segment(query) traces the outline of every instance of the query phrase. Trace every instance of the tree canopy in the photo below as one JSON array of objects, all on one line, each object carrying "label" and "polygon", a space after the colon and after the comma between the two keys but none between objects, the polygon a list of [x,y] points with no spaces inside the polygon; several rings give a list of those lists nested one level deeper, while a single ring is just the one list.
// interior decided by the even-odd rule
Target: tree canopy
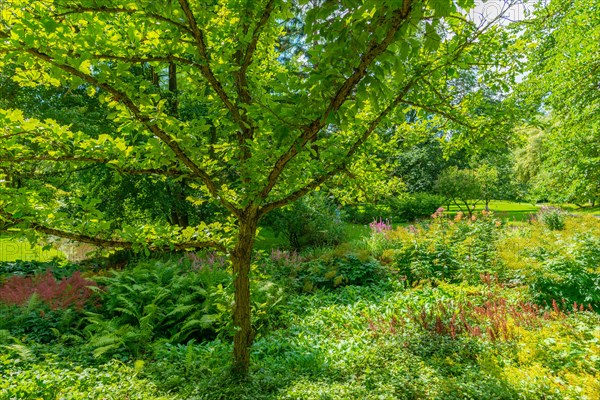
[{"label": "tree canopy", "polygon": [[[467,17],[472,0],[363,0],[168,1],[39,1],[13,0],[5,2],[0,23],[0,63],[11,70],[12,80],[22,86],[82,90],[107,112],[108,121],[102,127],[77,124],[78,115],[71,121],[40,119],[26,110],[0,109],[0,185],[0,216],[6,225],[29,233],[38,232],[106,246],[139,249],[181,249],[214,248],[230,254],[236,289],[234,322],[238,329],[234,343],[236,370],[247,371],[252,339],[248,283],[252,249],[259,220],[267,213],[300,198],[334,177],[368,174],[371,156],[381,143],[432,129],[444,139],[464,137],[467,142],[485,141],[496,123],[481,88],[466,88],[459,79],[476,71],[492,85],[499,67],[507,62],[506,35],[499,35],[496,19],[476,21]],[[101,199],[84,184],[75,184],[48,172],[73,171],[82,166],[100,166],[114,176],[151,177],[156,182],[177,182],[191,205],[218,204],[223,216],[215,221],[198,220],[195,224],[115,223],[100,208]]]},{"label": "tree canopy", "polygon": [[542,129],[529,138],[528,150],[536,149],[537,155],[522,150],[521,167],[525,167],[529,160],[537,158],[538,166],[533,166],[524,174],[531,175],[534,201],[544,199],[561,202],[569,201],[579,203],[600,198],[600,51],[598,44],[600,40],[600,9],[594,0],[573,0],[575,1],[542,3],[538,4],[532,18],[522,24],[524,28],[518,44],[527,58],[525,69],[526,76],[515,94],[524,108],[531,107],[535,125]]}]

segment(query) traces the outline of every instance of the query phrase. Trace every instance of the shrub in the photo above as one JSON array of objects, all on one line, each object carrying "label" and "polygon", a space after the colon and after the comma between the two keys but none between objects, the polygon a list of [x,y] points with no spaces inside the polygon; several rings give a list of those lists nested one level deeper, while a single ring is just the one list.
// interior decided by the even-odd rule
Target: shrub
[{"label": "shrub", "polygon": [[566,213],[561,209],[557,207],[547,206],[542,206],[537,214],[537,218],[547,227],[552,230],[563,230],[565,226]]},{"label": "shrub", "polygon": [[417,219],[426,218],[435,212],[444,202],[444,198],[441,196],[425,193],[414,193],[401,198],[390,199],[389,202],[390,209],[395,221],[399,222],[406,221],[406,222],[413,221]]},{"label": "shrub", "polygon": [[376,260],[367,253],[361,253],[347,252],[342,249],[342,253],[338,251],[331,251],[323,254],[317,258],[306,260],[294,252],[273,251],[271,258],[265,261],[265,266],[268,272],[276,278],[286,282],[285,286],[290,286],[300,291],[311,292],[320,288],[334,288],[349,285],[366,285],[377,282],[387,273],[386,269]]},{"label": "shrub", "polygon": [[557,301],[560,307],[568,309],[576,305],[583,305],[586,309],[590,307],[596,311],[600,312],[600,272],[598,268],[600,257],[600,237],[589,234],[576,236],[574,242],[569,245],[571,254],[556,254],[546,253],[542,256],[542,269],[535,277],[531,285],[531,290],[536,300],[543,304],[549,305]]},{"label": "shrub", "polygon": [[77,334],[82,327],[84,311],[97,303],[97,298],[92,288],[96,286],[95,282],[83,278],[78,271],[71,276],[58,281],[49,270],[45,274],[29,276],[11,276],[0,288],[0,329],[7,329],[14,337],[21,337],[26,336],[33,340],[45,343],[52,342],[69,335]]},{"label": "shrub", "polygon": [[49,306],[52,310],[74,308],[78,310],[82,310],[86,304],[89,304],[94,293],[91,287],[96,286],[96,283],[82,277],[79,271],[67,278],[57,281],[52,273],[49,269],[45,274],[41,275],[27,276],[11,276],[0,288],[0,302],[7,304],[22,306],[27,303],[34,294],[39,297],[41,301]]},{"label": "shrub", "polygon": [[[216,261],[211,265],[202,263],[203,258],[192,257],[191,263],[183,259],[178,262],[145,262],[125,271],[111,271],[111,275],[96,278],[106,288],[102,294],[103,306],[96,312],[88,314],[89,325],[85,328],[96,356],[119,353],[125,356],[131,355],[138,356],[150,349],[150,344],[158,340],[165,340],[172,343],[185,343],[191,340],[199,342],[214,339],[218,334],[230,338],[234,332],[231,318],[233,299],[231,274]],[[269,282],[253,282],[252,284],[254,321],[256,329],[266,324],[273,315],[267,312],[280,300],[281,290]]]},{"label": "shrub", "polygon": [[41,343],[51,343],[59,341],[75,339],[80,335],[85,323],[84,319],[85,315],[82,311],[78,311],[73,308],[52,310],[45,304],[40,301],[38,297],[33,296],[25,306],[19,306],[0,304],[0,330],[6,330],[11,335],[18,338],[26,339]]},{"label": "shrub", "polygon": [[382,218],[388,219],[392,217],[392,212],[388,204],[377,204],[365,203],[363,204],[359,204],[344,206],[343,211],[344,219],[350,223],[361,224],[368,224],[374,220]]},{"label": "shrub", "polygon": [[432,221],[428,225],[400,227],[395,230],[384,230],[380,232],[372,232],[370,237],[365,240],[368,249],[383,262],[387,264],[409,283],[414,284],[430,279],[437,280],[478,282],[481,274],[489,273],[500,274],[503,270],[496,257],[496,249],[500,222],[493,218],[492,214],[484,211],[467,219],[460,213],[452,220],[444,217],[443,208],[438,208],[432,215]]},{"label": "shrub", "polygon": [[36,261],[25,261],[17,260],[19,261],[5,262],[0,262],[0,276],[4,276],[17,275],[22,276],[33,275],[46,272],[47,271],[51,271],[55,278],[58,279],[66,278],[72,275],[76,271],[81,270],[81,266],[75,264],[57,261],[50,261],[46,262]]},{"label": "shrub", "polygon": [[290,247],[297,250],[310,246],[336,245],[342,242],[344,235],[344,227],[341,217],[341,211],[332,200],[322,193],[318,193],[302,198],[286,208],[275,210],[267,216],[264,223],[272,227],[277,236],[284,235]]}]

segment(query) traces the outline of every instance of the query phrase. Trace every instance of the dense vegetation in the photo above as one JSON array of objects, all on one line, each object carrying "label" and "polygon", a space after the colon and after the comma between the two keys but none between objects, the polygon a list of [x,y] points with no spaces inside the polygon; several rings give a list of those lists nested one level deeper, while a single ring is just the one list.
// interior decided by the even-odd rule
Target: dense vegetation
[{"label": "dense vegetation", "polygon": [[478,4],[472,0],[184,0],[161,2],[142,0],[8,0],[0,4],[0,399],[114,398],[165,399],[360,399],[364,398],[509,399],[595,399],[600,397],[600,89],[600,10],[594,0],[531,2],[511,0]]},{"label": "dense vegetation", "polygon": [[[277,250],[257,256],[254,261],[255,281],[253,304],[257,333],[249,378],[240,383],[228,373],[233,329],[229,312],[233,295],[230,268],[224,260],[215,256],[140,260],[122,271],[65,274],[59,266],[44,265],[58,277],[32,269],[15,275],[9,270],[0,289],[2,346],[0,397],[5,398],[121,398],[217,399],[224,398],[503,398],[507,399],[570,398],[596,398],[600,393],[598,356],[600,337],[600,269],[600,220],[590,216],[561,216],[562,227],[545,217],[546,209],[529,223],[509,226],[489,212],[449,216],[440,210],[428,221],[397,229],[385,224],[372,224],[370,236],[346,245],[295,252]],[[71,293],[81,286],[74,281],[89,278],[93,293],[83,290],[65,300],[65,292],[51,290],[49,282],[70,283]],[[17,295],[25,287],[32,287],[36,294],[28,300]]]}]

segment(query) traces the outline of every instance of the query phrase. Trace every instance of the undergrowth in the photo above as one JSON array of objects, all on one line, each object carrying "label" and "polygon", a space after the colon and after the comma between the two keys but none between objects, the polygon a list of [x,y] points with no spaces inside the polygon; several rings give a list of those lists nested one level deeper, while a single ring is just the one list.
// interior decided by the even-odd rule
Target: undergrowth
[{"label": "undergrowth", "polygon": [[191,255],[159,261],[147,261],[96,277],[100,308],[84,309],[78,325],[66,317],[80,315],[77,306],[53,310],[35,294],[24,305],[1,305],[26,310],[17,326],[28,326],[41,312],[59,312],[55,319],[47,319],[53,340],[41,338],[42,324],[36,333],[0,329],[0,398],[301,399],[599,399],[600,395],[600,320],[599,309],[600,221],[591,217],[566,217],[563,229],[554,229],[536,219],[522,226],[506,226],[491,213],[476,214],[472,219],[459,214],[449,219],[441,210],[430,223],[392,229],[374,223],[372,234],[362,242],[335,248],[313,248],[301,252],[279,251],[256,256],[253,268],[253,310],[257,335],[252,350],[250,375],[243,381],[230,373],[233,329],[231,325],[232,281],[227,260],[215,255]]}]

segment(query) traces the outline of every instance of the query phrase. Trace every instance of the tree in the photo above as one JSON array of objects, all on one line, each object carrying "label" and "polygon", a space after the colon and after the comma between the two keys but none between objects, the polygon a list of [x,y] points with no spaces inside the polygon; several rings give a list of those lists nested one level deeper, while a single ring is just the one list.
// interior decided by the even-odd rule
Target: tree
[{"label": "tree", "polygon": [[[452,80],[463,69],[497,65],[502,56],[494,50],[502,48],[494,20],[474,24],[452,0],[226,1],[133,1],[64,0],[46,1],[12,0],[5,4],[0,25],[0,57],[16,66],[13,80],[24,86],[62,86],[83,89],[111,111],[108,116],[115,128],[98,134],[74,129],[52,120],[38,120],[18,110],[1,110],[0,162],[3,167],[0,215],[5,223],[24,232],[55,235],[93,244],[138,250],[215,248],[230,255],[235,288],[234,325],[234,369],[246,374],[254,333],[251,325],[249,278],[252,251],[258,223],[267,213],[289,204],[340,174],[355,174],[379,136],[393,131],[400,136],[410,123],[392,124],[388,121],[411,110],[431,116],[427,126],[444,126],[448,134],[466,126],[483,136],[487,128],[478,120],[467,122],[475,93],[454,96]],[[197,192],[186,197],[193,205],[213,201],[225,210],[222,220],[185,227],[147,223],[125,224],[115,228],[98,207],[101,200],[80,188],[44,178],[43,172],[67,166],[104,164],[115,175],[150,176],[160,182],[170,178]],[[28,179],[17,185],[15,179],[21,169],[28,169]],[[474,4],[470,0],[456,2],[465,10]],[[74,204],[72,213],[63,212],[64,204]]]},{"label": "tree", "polygon": [[[535,141],[543,139],[544,153],[537,173],[531,175],[531,183],[535,191],[550,200],[580,202],[600,199],[600,52],[598,45],[600,38],[600,11],[596,0],[573,0],[565,2],[554,1],[538,3],[532,18],[522,24],[522,35],[516,45],[526,50],[527,63],[525,69],[526,76],[515,95],[517,101],[530,108],[529,118],[532,123],[541,128],[543,133],[532,137],[527,148],[533,150]],[[522,164],[536,155],[522,153]]]},{"label": "tree", "polygon": [[480,183],[476,174],[473,170],[465,169],[459,169],[453,166],[446,169],[440,174],[435,184],[435,188],[436,192],[445,197],[448,203],[452,202],[458,207],[460,211],[464,212],[466,211],[470,218],[477,204],[482,199],[482,191]]},{"label": "tree", "polygon": [[489,201],[496,197],[498,190],[499,177],[498,170],[493,166],[486,163],[483,163],[474,171],[475,177],[478,184],[479,185],[480,197],[485,203],[485,210],[489,212]]}]

